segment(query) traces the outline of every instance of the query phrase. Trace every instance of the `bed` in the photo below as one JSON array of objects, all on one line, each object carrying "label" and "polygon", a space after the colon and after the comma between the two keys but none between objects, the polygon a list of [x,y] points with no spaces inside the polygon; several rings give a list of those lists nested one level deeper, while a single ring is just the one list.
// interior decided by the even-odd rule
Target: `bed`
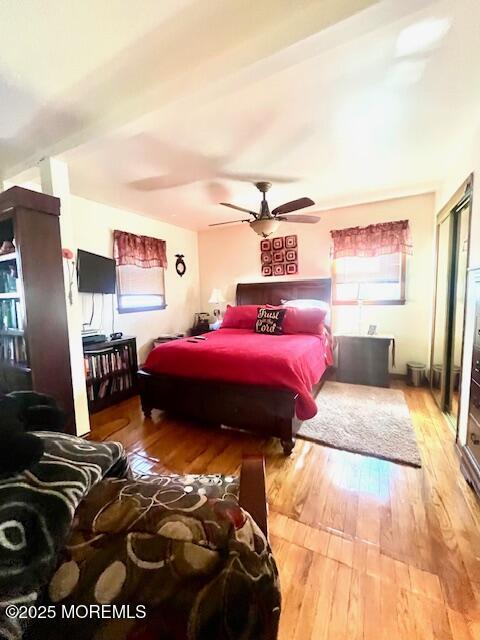
[{"label": "bed", "polygon": [[[302,418],[310,417],[316,410],[311,388],[317,391],[327,370],[326,346],[319,335],[264,336],[243,330],[222,329],[207,335],[207,340],[194,344],[187,341],[178,341],[157,347],[147,360],[148,367],[138,371],[139,387],[143,412],[148,417],[153,409],[158,409],[196,421],[244,429],[265,437],[273,436],[280,439],[285,454],[291,454]],[[267,282],[236,285],[236,305],[280,305],[282,300],[313,299],[331,302],[331,279],[313,279],[282,282]],[[249,363],[248,352],[256,356]]]}]

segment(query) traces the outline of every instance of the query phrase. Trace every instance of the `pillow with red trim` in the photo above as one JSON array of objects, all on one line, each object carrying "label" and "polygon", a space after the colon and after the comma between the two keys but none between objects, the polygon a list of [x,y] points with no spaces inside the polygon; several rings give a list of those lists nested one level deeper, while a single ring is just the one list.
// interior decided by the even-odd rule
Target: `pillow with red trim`
[{"label": "pillow with red trim", "polygon": [[243,305],[235,306],[227,305],[227,307],[221,327],[224,328],[237,328],[254,330],[257,318],[257,314],[259,306],[257,305]]},{"label": "pillow with red trim", "polygon": [[301,333],[312,334],[320,334],[325,323],[325,318],[327,314],[327,310],[318,308],[308,308],[300,309],[300,308],[280,306],[281,307],[269,307],[273,309],[285,309],[286,313],[283,322],[282,328],[284,334],[297,334]]}]

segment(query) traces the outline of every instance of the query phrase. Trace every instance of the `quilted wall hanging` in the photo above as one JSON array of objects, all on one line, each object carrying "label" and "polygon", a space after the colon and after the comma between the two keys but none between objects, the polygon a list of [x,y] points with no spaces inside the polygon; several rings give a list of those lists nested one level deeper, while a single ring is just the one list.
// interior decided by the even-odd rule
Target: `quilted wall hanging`
[{"label": "quilted wall hanging", "polygon": [[288,236],[263,239],[260,243],[262,276],[273,276],[294,275],[298,273],[298,258],[297,235],[290,235]]}]

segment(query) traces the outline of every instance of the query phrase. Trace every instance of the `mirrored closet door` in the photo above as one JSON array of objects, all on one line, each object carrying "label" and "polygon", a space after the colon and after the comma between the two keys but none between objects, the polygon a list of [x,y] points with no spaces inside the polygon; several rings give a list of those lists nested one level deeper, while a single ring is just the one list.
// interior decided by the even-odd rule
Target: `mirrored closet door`
[{"label": "mirrored closet door", "polygon": [[430,373],[430,384],[433,396],[456,430],[459,410],[459,399],[463,346],[465,300],[467,276],[472,186],[472,177],[470,177],[437,216],[436,273]]},{"label": "mirrored closet door", "polygon": [[434,311],[434,321],[431,362],[431,386],[432,392],[438,404],[442,404],[442,396],[444,388],[445,354],[447,319],[447,309],[449,274],[449,257],[451,250],[451,219],[449,215],[437,223],[437,234],[436,291]]}]

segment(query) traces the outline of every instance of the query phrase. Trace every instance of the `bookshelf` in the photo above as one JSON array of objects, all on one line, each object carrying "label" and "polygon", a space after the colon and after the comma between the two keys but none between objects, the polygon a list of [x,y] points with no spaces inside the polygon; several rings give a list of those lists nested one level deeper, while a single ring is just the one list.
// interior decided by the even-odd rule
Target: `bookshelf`
[{"label": "bookshelf", "polygon": [[129,398],[137,393],[137,372],[138,368],[136,342],[135,337],[125,337],[118,340],[113,340],[84,346],[84,361],[88,402],[90,413],[95,413],[107,407]]},{"label": "bookshelf", "polygon": [[33,390],[53,396],[68,416],[66,431],[75,434],[75,428],[67,321],[67,315],[59,223],[60,203],[59,198],[17,187],[13,187],[0,194],[0,394],[18,390]]},{"label": "bookshelf", "polygon": [[[24,317],[21,290],[21,283],[18,278],[18,267],[17,260],[19,256],[16,251],[10,251],[0,255],[0,359],[2,363],[7,363],[11,367],[17,365],[23,368],[25,374],[27,369],[27,356],[24,332]],[[3,231],[9,231],[3,235],[13,236],[13,225],[3,223]],[[2,244],[8,241],[2,240]]]}]

